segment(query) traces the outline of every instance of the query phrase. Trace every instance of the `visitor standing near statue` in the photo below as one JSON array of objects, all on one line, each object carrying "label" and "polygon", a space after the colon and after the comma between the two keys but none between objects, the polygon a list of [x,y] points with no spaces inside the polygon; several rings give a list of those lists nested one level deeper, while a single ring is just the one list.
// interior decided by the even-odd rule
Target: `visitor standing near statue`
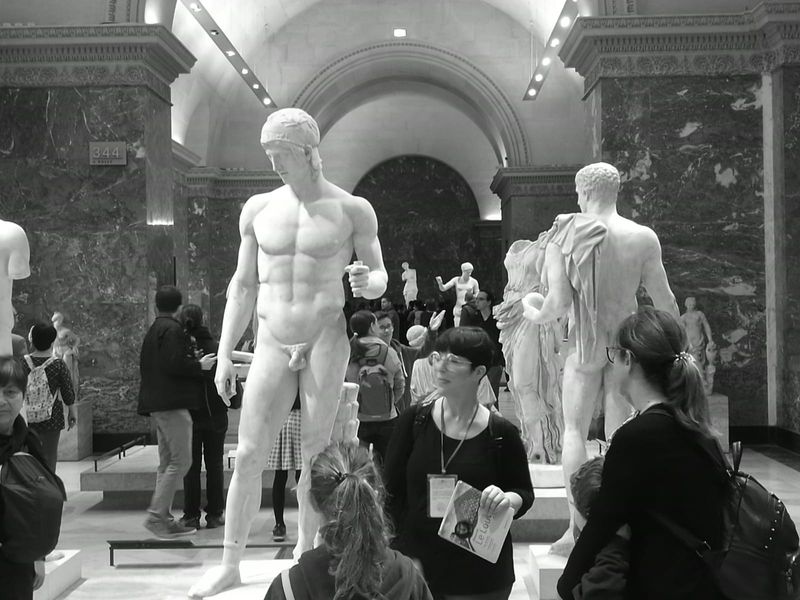
[{"label": "visitor standing near statue", "polygon": [[[258,317],[257,341],[245,391],[234,472],[228,494],[222,564],[210,570],[188,593],[194,597],[208,597],[240,582],[239,568],[250,528],[260,505],[262,472],[267,456],[300,390],[303,470],[298,487],[298,542],[294,552],[295,559],[311,547],[321,520],[309,499],[309,465],[312,457],[327,447],[332,434],[349,355],[343,309],[345,298],[341,275],[347,271],[353,296],[372,300],[383,295],[388,278],[383,261],[375,212],[367,200],[350,194],[324,179],[319,151],[320,131],[312,117],[300,109],[288,108],[271,113],[261,132],[261,143],[273,167],[285,185],[273,191],[251,197],[243,207],[239,224],[241,240],[236,270],[229,285],[221,335],[216,382],[221,396],[232,396],[235,376],[230,354],[249,323],[255,305]],[[355,250],[359,262],[348,265]]]},{"label": "visitor standing near statue", "polygon": [[216,361],[215,354],[207,354],[199,359],[191,352],[190,341],[178,319],[182,298],[181,292],[173,286],[163,286],[156,292],[155,301],[158,314],[143,340],[140,355],[140,372],[141,382],[138,403],[138,414],[151,416],[156,425],[159,459],[155,487],[144,526],[157,537],[167,539],[194,534],[196,530],[171,519],[170,511],[176,490],[192,465],[192,418],[189,411],[198,408],[204,371],[210,371]]},{"label": "visitor standing near statue", "polygon": [[461,266],[462,275],[451,278],[447,283],[443,283],[442,276],[436,276],[435,280],[440,291],[444,292],[454,287],[456,288],[456,302],[453,310],[454,322],[454,326],[458,327],[460,323],[461,310],[466,301],[467,292],[471,292],[475,298],[480,290],[478,281],[471,276],[474,269],[473,265],[468,262],[464,262]]},{"label": "visitor standing near statue", "polygon": [[[606,438],[622,423],[633,409],[605,383],[609,374],[606,347],[611,346],[619,324],[638,309],[636,293],[643,285],[656,307],[678,318],[678,309],[661,260],[661,247],[657,236],[652,230],[619,215],[616,207],[621,177],[614,166],[602,162],[589,165],[577,172],[575,179],[581,213],[559,215],[545,240],[545,257],[542,272],[542,286],[547,293],[531,292],[523,298],[524,316],[536,324],[543,324],[570,315],[569,339],[572,347],[565,361],[562,402],[564,414],[564,431],[562,461],[568,497],[570,476],[587,458],[585,445],[597,398],[604,399]],[[571,509],[570,528],[551,548],[551,552],[567,555],[573,546],[574,509]]]},{"label": "visitor standing near statue", "polygon": [[15,321],[15,315],[12,302],[13,281],[30,277],[30,268],[29,264],[30,254],[29,244],[24,230],[18,225],[11,222],[0,220],[0,356],[12,356],[12,331]]}]

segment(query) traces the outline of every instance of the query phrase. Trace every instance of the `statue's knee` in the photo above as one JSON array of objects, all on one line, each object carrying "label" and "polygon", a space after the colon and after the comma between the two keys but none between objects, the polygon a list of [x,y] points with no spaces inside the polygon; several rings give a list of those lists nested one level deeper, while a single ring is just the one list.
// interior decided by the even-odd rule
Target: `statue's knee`
[{"label": "statue's knee", "polygon": [[265,465],[265,460],[260,460],[260,453],[250,449],[242,449],[241,445],[237,450],[235,462],[235,470],[237,474],[243,477],[260,477]]}]

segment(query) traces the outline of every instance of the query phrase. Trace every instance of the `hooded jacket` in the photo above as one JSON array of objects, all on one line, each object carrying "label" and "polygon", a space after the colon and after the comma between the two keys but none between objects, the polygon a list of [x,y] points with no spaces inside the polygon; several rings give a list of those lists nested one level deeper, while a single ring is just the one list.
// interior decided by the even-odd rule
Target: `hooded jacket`
[{"label": "hooded jacket", "polygon": [[[332,600],[335,595],[335,577],[329,574],[331,555],[323,545],[303,554],[296,565],[290,568],[289,573],[294,600]],[[383,578],[380,591],[385,600],[432,600],[432,596],[421,574],[410,559],[396,551],[390,549],[388,557],[384,564]],[[274,579],[267,592],[264,600],[288,600],[283,588],[282,578],[279,576]]]}]

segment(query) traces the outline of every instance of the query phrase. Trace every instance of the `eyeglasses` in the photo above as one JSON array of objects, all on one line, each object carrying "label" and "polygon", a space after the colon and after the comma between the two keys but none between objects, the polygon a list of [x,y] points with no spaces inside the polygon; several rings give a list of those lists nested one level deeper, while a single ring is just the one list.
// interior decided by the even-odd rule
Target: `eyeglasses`
[{"label": "eyeglasses", "polygon": [[470,368],[472,366],[472,362],[468,360],[449,353],[432,352],[428,357],[429,364],[436,366],[442,363],[447,370]]},{"label": "eyeglasses", "polygon": [[627,352],[633,355],[633,354],[629,349],[621,347],[611,346],[607,346],[606,349],[607,360],[612,364],[614,364],[614,360],[616,353]]}]

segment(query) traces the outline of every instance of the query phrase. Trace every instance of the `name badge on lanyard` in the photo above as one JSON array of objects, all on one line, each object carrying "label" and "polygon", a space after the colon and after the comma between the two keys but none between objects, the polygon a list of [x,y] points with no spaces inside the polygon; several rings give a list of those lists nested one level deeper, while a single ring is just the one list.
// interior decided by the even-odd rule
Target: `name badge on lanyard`
[{"label": "name badge on lanyard", "polygon": [[428,474],[428,517],[435,518],[444,518],[446,510],[458,480],[457,475],[451,474]]}]

